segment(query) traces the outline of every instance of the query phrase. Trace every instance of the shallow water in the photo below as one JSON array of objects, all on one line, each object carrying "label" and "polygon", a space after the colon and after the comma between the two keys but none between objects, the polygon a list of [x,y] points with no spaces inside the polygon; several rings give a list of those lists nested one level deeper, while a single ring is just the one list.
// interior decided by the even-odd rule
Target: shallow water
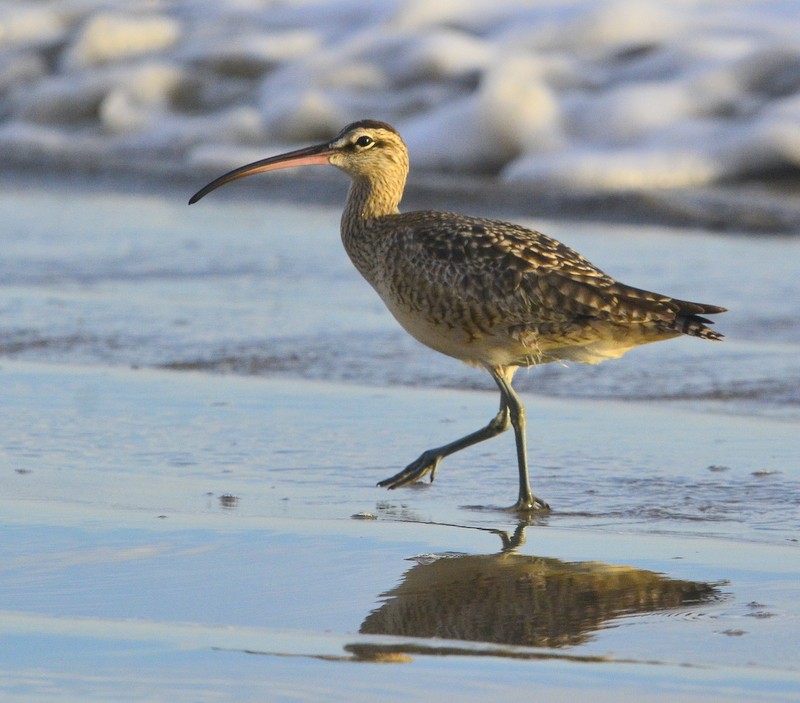
[{"label": "shallow water", "polygon": [[[0,214],[7,225],[2,233],[0,351],[7,358],[141,365],[343,381],[375,384],[492,388],[486,376],[427,350],[403,333],[347,259],[338,237],[338,210],[221,198],[186,208],[184,194],[150,195],[79,191],[63,192],[27,188],[0,192]],[[727,306],[731,311],[715,319],[728,338],[724,345],[681,339],[633,351],[621,362],[567,368],[554,364],[518,374],[517,387],[549,395],[686,401],[727,412],[800,418],[800,279],[797,275],[800,239],[711,235],[699,231],[559,221],[526,222],[573,246],[614,276],[630,284],[688,299]]]},{"label": "shallow water", "polygon": [[340,250],[335,210],[220,198],[189,209],[182,194],[149,195],[32,188],[0,192],[3,255],[0,266],[0,391],[5,413],[0,431],[0,696],[15,700],[332,700],[427,700],[449,694],[467,700],[517,696],[535,684],[547,700],[796,700],[800,687],[798,659],[800,491],[797,242],[793,239],[713,236],[697,231],[536,222],[627,282],[731,308],[717,323],[728,338],[722,345],[684,339],[645,348],[598,367],[545,367],[518,374],[527,408],[533,488],[555,511],[522,525],[504,509],[517,494],[512,437],[506,436],[444,461],[435,482],[389,493],[374,486],[424,450],[482,425],[496,412],[496,397],[481,374],[408,341]]}]

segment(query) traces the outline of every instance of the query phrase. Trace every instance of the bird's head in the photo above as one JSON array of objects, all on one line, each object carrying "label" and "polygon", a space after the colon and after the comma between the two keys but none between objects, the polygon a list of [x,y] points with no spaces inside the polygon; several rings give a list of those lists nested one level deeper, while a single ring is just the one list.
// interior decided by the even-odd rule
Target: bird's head
[{"label": "bird's head", "polygon": [[332,164],[357,180],[379,181],[388,178],[399,180],[401,190],[408,172],[408,154],[405,144],[396,130],[388,124],[374,120],[362,120],[348,125],[332,141],[260,160],[235,169],[217,178],[192,196],[188,204],[193,204],[215,189],[232,181],[251,175],[268,171],[309,165]]}]

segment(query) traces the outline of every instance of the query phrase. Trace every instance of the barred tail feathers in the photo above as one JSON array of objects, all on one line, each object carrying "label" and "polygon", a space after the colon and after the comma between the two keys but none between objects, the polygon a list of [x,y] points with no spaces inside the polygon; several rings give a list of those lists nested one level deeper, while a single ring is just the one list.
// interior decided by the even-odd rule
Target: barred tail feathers
[{"label": "barred tail feathers", "polygon": [[713,325],[713,321],[701,316],[701,314],[711,315],[726,312],[726,308],[717,306],[707,305],[675,300],[680,306],[673,327],[679,333],[713,341],[719,341],[724,339],[724,335],[710,328],[706,325]]}]

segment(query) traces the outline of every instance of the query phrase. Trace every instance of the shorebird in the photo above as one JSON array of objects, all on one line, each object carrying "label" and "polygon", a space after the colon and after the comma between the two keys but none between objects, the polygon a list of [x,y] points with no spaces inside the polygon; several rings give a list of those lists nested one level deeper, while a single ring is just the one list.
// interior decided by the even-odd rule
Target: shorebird
[{"label": "shorebird", "polygon": [[350,123],[331,141],[249,163],[219,177],[191,196],[190,205],[217,188],[245,176],[291,167],[330,164],[350,175],[351,183],[341,221],[341,239],[350,259],[407,333],[432,349],[488,371],[500,391],[500,409],[486,426],[447,444],[427,450],[397,474],[377,483],[392,490],[430,476],[431,482],[443,457],[514,428],[519,482],[518,500],[511,508],[518,511],[549,510],[548,504],[532,494],[528,473],[525,408],[511,384],[517,368],[564,360],[593,364],[621,356],[635,346],[684,335],[719,341],[723,336],[709,328],[705,316],[724,312],[726,308],[674,299],[617,282],[571,248],[539,232],[511,223],[438,211],[398,212],[409,169],[408,150],[398,132],[390,125],[373,119]]}]

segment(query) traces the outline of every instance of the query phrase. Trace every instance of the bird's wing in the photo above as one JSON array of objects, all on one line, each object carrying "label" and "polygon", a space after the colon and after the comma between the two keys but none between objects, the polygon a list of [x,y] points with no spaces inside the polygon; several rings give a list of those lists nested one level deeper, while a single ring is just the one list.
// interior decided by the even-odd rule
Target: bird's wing
[{"label": "bird's wing", "polygon": [[406,271],[413,271],[414,282],[434,294],[455,297],[463,301],[489,299],[515,318],[521,315],[534,314],[538,320],[554,320],[566,317],[599,318],[622,322],[673,321],[677,314],[711,312],[698,304],[696,310],[683,310],[681,301],[619,283],[571,248],[539,232],[513,224],[446,213],[422,212],[394,216],[392,251],[403,260]]}]

